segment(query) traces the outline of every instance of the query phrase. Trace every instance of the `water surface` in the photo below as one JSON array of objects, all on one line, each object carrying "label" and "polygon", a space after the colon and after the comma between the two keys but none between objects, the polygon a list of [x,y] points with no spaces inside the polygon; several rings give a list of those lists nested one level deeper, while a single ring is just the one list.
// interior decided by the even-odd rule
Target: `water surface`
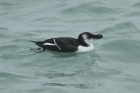
[{"label": "water surface", "polygon": [[[139,93],[140,81],[140,73],[139,75],[140,67],[140,51],[139,53],[140,39],[139,35],[140,33],[140,25],[139,21],[140,17],[140,1],[138,0],[129,1],[123,0],[119,1],[105,0],[107,1],[102,0],[98,1],[99,0],[50,0],[52,1],[46,0],[23,0],[25,1],[17,0],[0,0],[0,7],[1,8],[0,15],[0,41],[1,39],[0,46],[0,92],[3,93],[70,93]],[[54,37],[58,37],[65,36],[77,38],[79,34],[86,31],[97,34],[101,34],[105,37],[100,40],[94,41],[95,50],[89,52],[83,53],[59,53],[47,51],[40,53],[33,52],[29,49],[35,48],[39,48],[27,40],[43,40]]]}]

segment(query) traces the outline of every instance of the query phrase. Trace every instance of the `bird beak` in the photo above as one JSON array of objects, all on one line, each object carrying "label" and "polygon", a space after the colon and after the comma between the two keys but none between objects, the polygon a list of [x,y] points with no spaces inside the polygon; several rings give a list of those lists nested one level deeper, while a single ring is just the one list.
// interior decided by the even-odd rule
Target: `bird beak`
[{"label": "bird beak", "polygon": [[100,34],[96,35],[93,35],[93,39],[100,39],[104,37]]}]

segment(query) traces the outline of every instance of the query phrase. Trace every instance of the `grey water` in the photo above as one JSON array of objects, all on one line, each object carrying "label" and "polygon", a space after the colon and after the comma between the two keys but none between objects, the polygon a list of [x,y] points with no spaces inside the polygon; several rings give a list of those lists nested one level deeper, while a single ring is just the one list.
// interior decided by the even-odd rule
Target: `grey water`
[{"label": "grey water", "polygon": [[[140,34],[140,0],[0,0],[0,67],[0,93],[139,93],[140,89]],[[43,40],[54,37],[60,37],[64,36],[77,38],[81,32],[90,32],[96,34],[101,34],[105,37],[94,42],[95,50],[89,52],[81,53],[59,53],[47,51],[41,53],[37,53],[29,49],[35,48],[39,48],[37,46],[27,40],[37,40],[35,41]]]}]

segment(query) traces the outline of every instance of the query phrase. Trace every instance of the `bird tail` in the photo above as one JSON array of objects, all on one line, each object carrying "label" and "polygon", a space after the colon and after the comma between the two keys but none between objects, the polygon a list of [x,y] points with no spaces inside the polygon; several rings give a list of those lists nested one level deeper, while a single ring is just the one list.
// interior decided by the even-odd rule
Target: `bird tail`
[{"label": "bird tail", "polygon": [[28,40],[29,41],[34,43],[38,43],[36,41]]},{"label": "bird tail", "polygon": [[41,47],[42,47],[43,43],[42,41],[37,41],[27,40],[31,42],[32,42]]},{"label": "bird tail", "polygon": [[[45,47],[44,49],[43,46],[43,42],[39,41],[37,41],[27,40],[34,43],[40,47],[42,47],[43,49],[43,51],[45,51]],[[36,49],[38,50],[42,49],[40,48]],[[33,50],[32,48],[31,50]],[[39,53],[39,52],[38,51],[38,53]]]}]

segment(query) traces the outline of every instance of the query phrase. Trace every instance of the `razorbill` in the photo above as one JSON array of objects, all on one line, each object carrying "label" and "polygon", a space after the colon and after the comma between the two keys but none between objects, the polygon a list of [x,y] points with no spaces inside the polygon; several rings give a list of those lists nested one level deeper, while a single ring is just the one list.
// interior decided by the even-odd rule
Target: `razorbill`
[{"label": "razorbill", "polygon": [[100,34],[96,35],[92,34],[89,32],[84,32],[80,34],[77,39],[75,38],[69,37],[65,37],[51,38],[44,41],[30,41],[33,42],[40,47],[43,48],[43,51],[47,50],[45,49],[58,52],[84,52],[89,51],[94,49],[94,45],[92,44],[94,40],[103,38],[104,37]]}]

